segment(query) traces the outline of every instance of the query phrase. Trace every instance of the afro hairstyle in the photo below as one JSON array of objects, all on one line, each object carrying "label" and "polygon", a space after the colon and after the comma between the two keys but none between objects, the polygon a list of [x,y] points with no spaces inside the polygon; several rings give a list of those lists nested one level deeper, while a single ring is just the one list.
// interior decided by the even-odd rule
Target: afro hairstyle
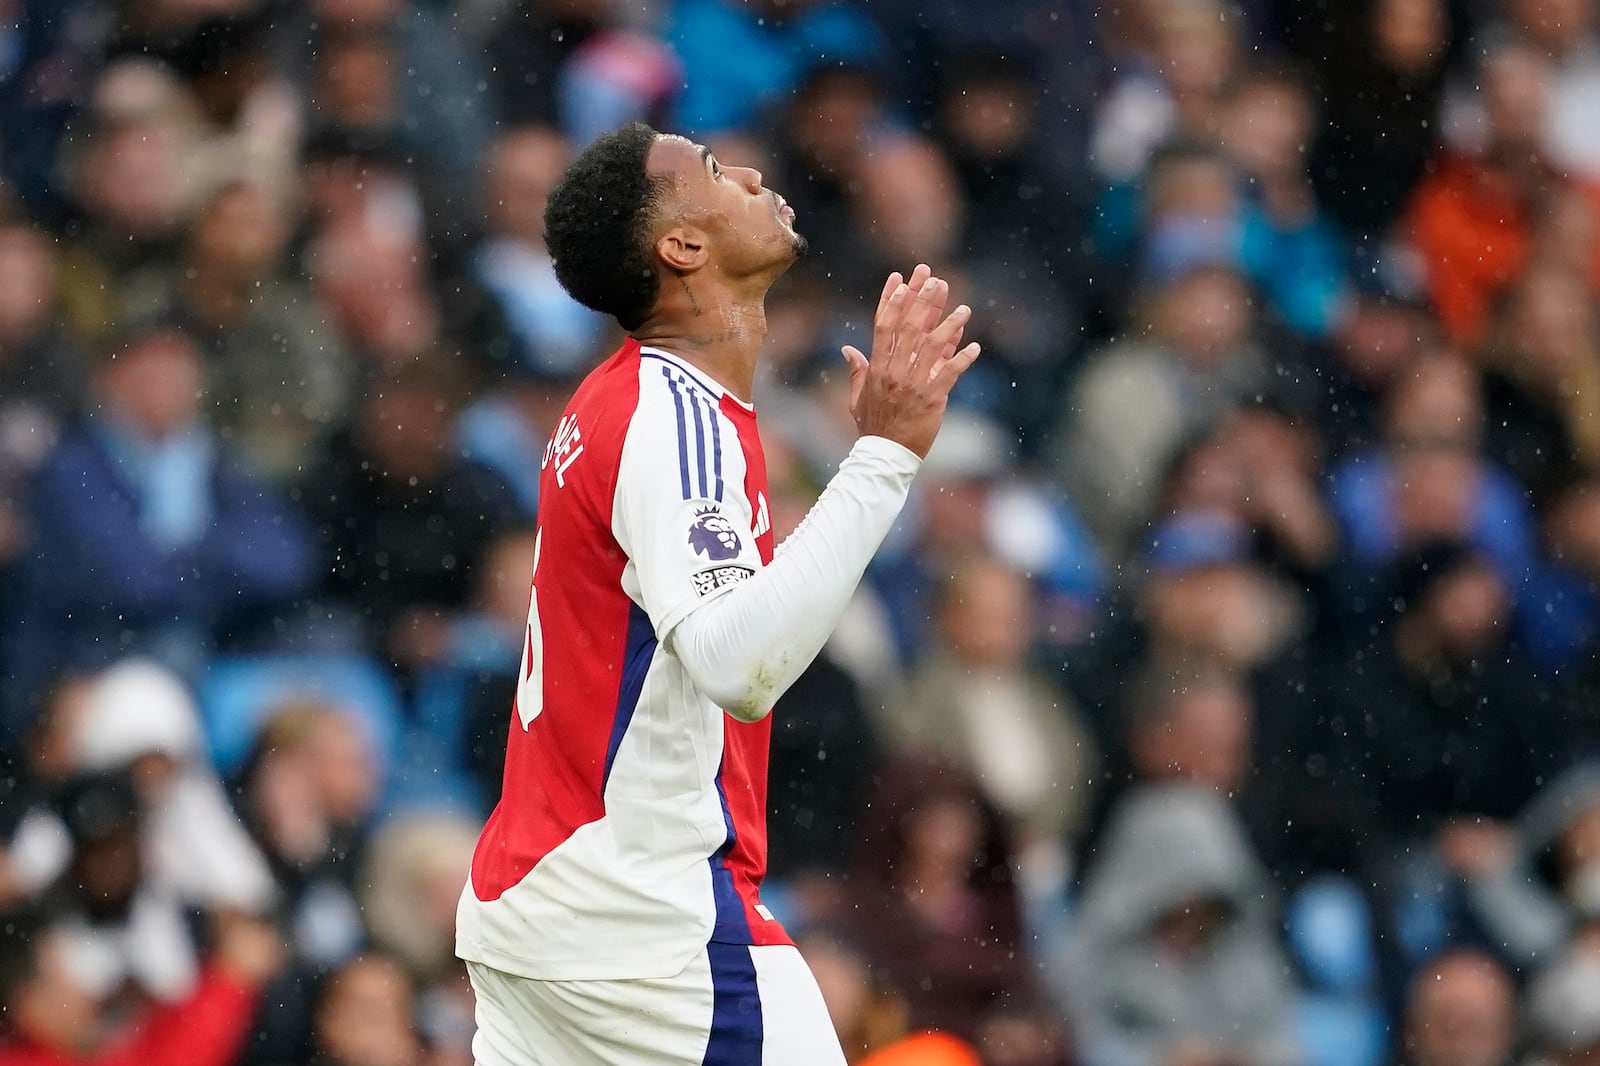
[{"label": "afro hairstyle", "polygon": [[658,133],[643,122],[632,122],[598,138],[572,163],[550,194],[544,217],[546,241],[558,280],[574,299],[592,309],[615,318],[624,330],[633,331],[643,322],[656,301],[660,283],[649,253],[648,230],[657,207],[673,185],[671,178],[649,176],[645,162]]}]

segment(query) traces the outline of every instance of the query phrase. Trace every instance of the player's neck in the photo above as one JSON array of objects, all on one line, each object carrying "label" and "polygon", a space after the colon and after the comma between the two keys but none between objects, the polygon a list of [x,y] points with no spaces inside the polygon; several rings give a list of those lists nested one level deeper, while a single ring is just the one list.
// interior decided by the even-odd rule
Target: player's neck
[{"label": "player's neck", "polygon": [[632,335],[643,345],[663,349],[694,365],[742,402],[751,402],[757,362],[766,336],[767,326],[764,302],[765,288],[739,293],[695,279],[664,279],[655,312]]}]

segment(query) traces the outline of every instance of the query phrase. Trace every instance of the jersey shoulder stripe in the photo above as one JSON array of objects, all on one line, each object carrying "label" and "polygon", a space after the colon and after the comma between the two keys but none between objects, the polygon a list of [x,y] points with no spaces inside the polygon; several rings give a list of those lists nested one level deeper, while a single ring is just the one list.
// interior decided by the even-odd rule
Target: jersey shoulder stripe
[{"label": "jersey shoulder stripe", "polygon": [[686,499],[707,499],[723,503],[725,492],[722,449],[724,432],[719,394],[698,375],[672,360],[644,351],[641,355],[641,372],[648,380],[652,369],[659,369],[661,381],[672,400],[678,448],[681,498]]}]

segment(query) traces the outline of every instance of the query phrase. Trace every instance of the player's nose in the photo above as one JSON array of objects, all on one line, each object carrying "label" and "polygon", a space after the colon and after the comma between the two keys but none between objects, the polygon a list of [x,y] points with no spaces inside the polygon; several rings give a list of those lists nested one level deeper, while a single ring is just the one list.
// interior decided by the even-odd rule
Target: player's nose
[{"label": "player's nose", "polygon": [[757,169],[745,167],[747,168],[733,168],[740,172],[740,179],[743,185],[753,193],[759,193],[763,186],[763,176]]}]

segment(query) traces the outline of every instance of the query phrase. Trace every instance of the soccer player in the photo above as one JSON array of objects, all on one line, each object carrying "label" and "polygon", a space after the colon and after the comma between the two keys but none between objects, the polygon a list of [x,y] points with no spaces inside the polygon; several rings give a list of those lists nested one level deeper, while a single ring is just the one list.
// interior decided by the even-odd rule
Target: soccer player
[{"label": "soccer player", "polygon": [[765,332],[764,294],[804,249],[791,210],[754,169],[723,167],[707,148],[636,123],[600,138],[575,160],[551,195],[544,220],[557,276],[575,299],[618,320],[629,339],[579,387],[543,454],[533,585],[521,675],[511,719],[502,799],[482,832],[458,913],[458,945],[478,997],[475,1057],[480,1066],[843,1064],[816,981],[757,893],[764,870],[768,710],[820,650],[899,509],[940,424],[950,387],[979,354],[977,344],[960,346],[969,308],[944,313],[949,287],[920,265],[908,279],[890,275],[875,315],[870,358],[848,346],[852,413],[862,435],[804,522],[774,554],[764,462],[750,393]]}]

